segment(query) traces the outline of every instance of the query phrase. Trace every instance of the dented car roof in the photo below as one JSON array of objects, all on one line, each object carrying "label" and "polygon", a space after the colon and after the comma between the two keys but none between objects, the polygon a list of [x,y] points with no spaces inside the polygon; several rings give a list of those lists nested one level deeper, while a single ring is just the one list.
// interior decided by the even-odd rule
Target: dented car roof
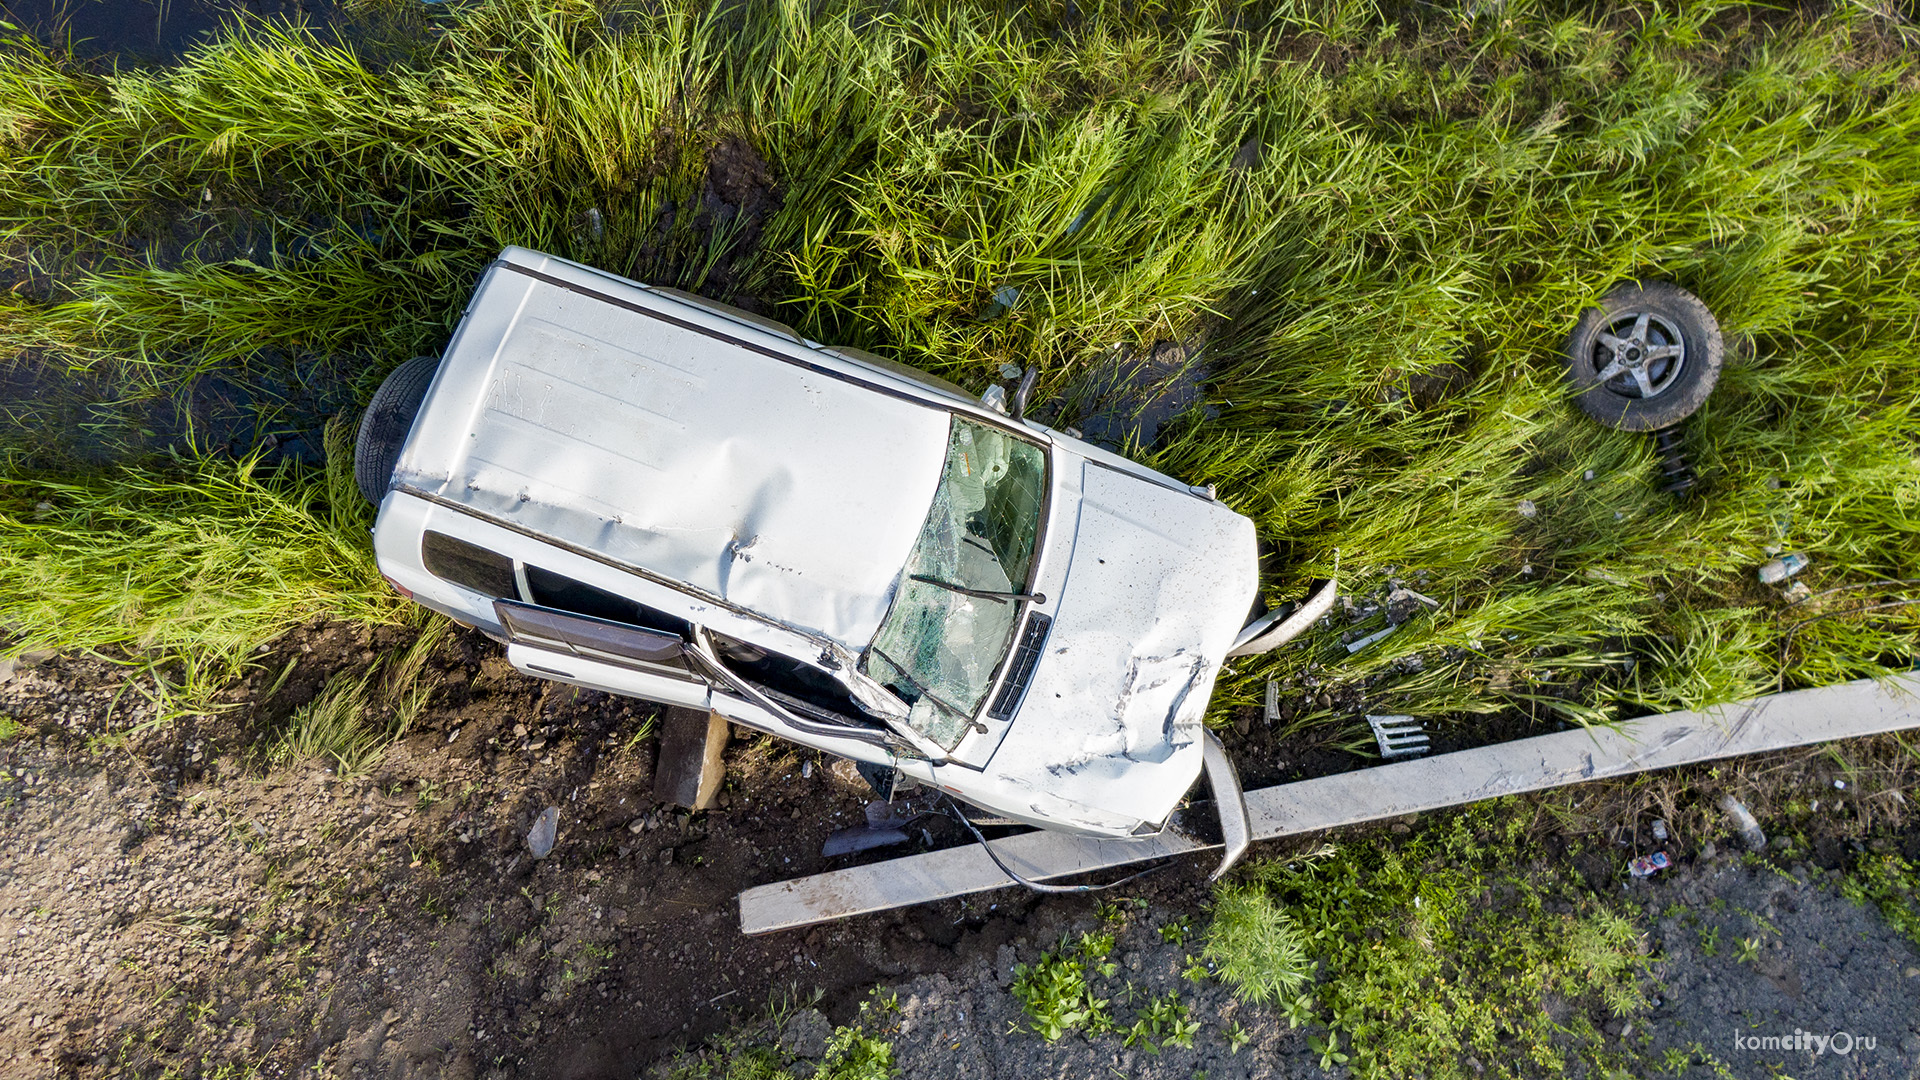
[{"label": "dented car roof", "polygon": [[857,651],[874,637],[938,483],[951,419],[946,410],[902,396],[878,393],[811,362],[804,345],[547,256],[510,248],[470,305],[468,318],[447,351],[394,479],[403,486],[690,587],[718,601]]}]

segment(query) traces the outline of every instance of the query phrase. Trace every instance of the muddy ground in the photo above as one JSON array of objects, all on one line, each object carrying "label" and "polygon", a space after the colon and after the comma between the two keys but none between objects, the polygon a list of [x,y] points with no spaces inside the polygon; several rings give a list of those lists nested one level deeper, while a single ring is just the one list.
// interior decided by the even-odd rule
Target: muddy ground
[{"label": "muddy ground", "polygon": [[[368,776],[344,781],[317,762],[272,763],[269,750],[288,717],[339,672],[361,670],[405,645],[406,632],[314,625],[277,642],[216,715],[157,721],[149,679],[100,659],[56,657],[17,665],[0,686],[0,712],[21,725],[0,760],[0,1076],[263,1076],[632,1077],[666,1065],[677,1051],[817,992],[827,1021],[845,1024],[876,985],[901,995],[893,1036],[909,1076],[1045,1076],[1307,1076],[1319,1070],[1301,1034],[1267,1011],[1236,1005],[1216,983],[1186,983],[1195,1016],[1208,1024],[1194,1047],[1152,1056],[1077,1037],[1052,1046],[1007,1030],[1018,1009],[1004,989],[1011,967],[1092,920],[1096,899],[1006,892],[754,939],[737,933],[734,895],[744,887],[894,853],[825,860],[819,847],[833,829],[862,820],[871,791],[826,763],[771,739],[735,738],[721,806],[689,816],[651,800],[651,710],[633,702],[520,677],[481,636],[452,634],[428,660],[429,707]],[[1732,1043],[1731,1017],[1876,1036],[1875,1055],[1826,1056],[1794,1075],[1913,1076],[1920,1048],[1920,994],[1920,953],[1872,914],[1836,897],[1830,882],[1737,867],[1730,854],[1697,857],[1706,832],[1686,837],[1682,866],[1635,897],[1659,931],[1672,992],[1640,1032],[1620,1032],[1652,1056],[1699,1040]],[[1121,945],[1129,973],[1144,985],[1174,984],[1186,953],[1149,933],[1164,919],[1203,919],[1205,866],[1188,864],[1127,887],[1150,904]],[[1773,920],[1784,944],[1758,965],[1700,953],[1700,926],[1745,911]],[[1828,836],[1809,847],[1800,877],[1843,869],[1852,849]],[[547,806],[561,809],[557,845],[545,860],[531,858],[526,832]],[[1256,1036],[1236,1055],[1214,1034],[1230,1019]],[[1597,887],[1619,888],[1617,866],[1594,870]],[[954,841],[931,819],[918,845]],[[1829,783],[1817,767],[1795,783]]]},{"label": "muddy ground", "polygon": [[[234,1063],[288,1076],[318,1062],[345,1076],[362,1064],[381,1076],[626,1076],[671,1050],[760,1011],[773,997],[823,990],[829,1016],[844,1021],[867,986],[990,958],[1050,904],[1017,894],[946,904],[751,940],[738,934],[734,896],[742,887],[829,868],[820,847],[832,829],[862,821],[872,792],[786,744],[759,738],[732,744],[720,808],[692,816],[652,802],[651,710],[614,697],[521,678],[482,636],[456,635],[429,662],[434,697],[425,715],[367,778],[344,781],[316,762],[271,767],[265,760],[276,730],[336,672],[393,652],[402,635],[330,626],[298,632],[277,646],[219,715],[159,723],[127,671],[99,660],[55,658],[16,670],[0,690],[0,709],[24,726],[1,750],[0,820],[10,838],[0,865],[0,1059],[2,1075],[155,1075]],[[546,806],[561,808],[557,846],[545,860],[532,859],[525,836]],[[1193,876],[1163,875],[1159,888],[1191,906],[1200,898]],[[291,659],[294,671],[271,697],[264,695]]]}]

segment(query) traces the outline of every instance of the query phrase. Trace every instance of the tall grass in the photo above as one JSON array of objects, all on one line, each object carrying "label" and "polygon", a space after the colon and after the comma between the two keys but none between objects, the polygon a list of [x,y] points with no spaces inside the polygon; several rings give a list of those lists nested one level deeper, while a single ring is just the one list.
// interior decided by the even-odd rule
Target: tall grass
[{"label": "tall grass", "polygon": [[[1750,576],[1772,546],[1810,552],[1815,588],[1919,576],[1920,107],[1908,44],[1860,8],[1809,16],[1719,0],[1584,8],[1511,0],[1496,13],[1345,1],[991,6],[962,0],[611,4],[574,0],[480,0],[422,19],[378,48],[324,43],[302,29],[247,23],[167,68],[106,73],[19,43],[0,51],[0,245],[21,283],[0,311],[0,342],[163,389],[210,370],[241,380],[262,349],[362,357],[364,394],[391,365],[442,340],[480,267],[504,243],[528,244],[638,277],[776,308],[812,338],[871,347],[982,388],[1002,363],[1039,366],[1044,400],[1163,339],[1196,345],[1209,376],[1207,404],[1131,452],[1194,483],[1213,482],[1280,554],[1269,588],[1277,597],[1338,566],[1350,592],[1417,579],[1443,606],[1354,656],[1328,631],[1285,653],[1240,664],[1222,681],[1215,714],[1255,702],[1266,679],[1365,692],[1369,707],[1460,718],[1516,708],[1577,723],[1882,672],[1911,662],[1920,610],[1895,607],[1808,624]],[[1565,403],[1556,348],[1579,311],[1620,279],[1678,280],[1713,307],[1732,344],[1720,389],[1687,432],[1703,489],[1685,505],[1654,492],[1646,440],[1592,427]],[[80,484],[64,538],[172,536],[176,518],[244,538],[290,477],[206,498],[164,495],[230,468],[204,463],[119,481],[16,478],[9,490]],[[94,645],[115,625],[126,642],[199,639],[125,613],[119,563],[74,557],[45,596],[0,609],[0,625],[34,642]],[[269,517],[313,532],[277,580],[325,610],[376,611],[383,602],[352,531],[276,509]],[[46,541],[15,514],[8,567],[36,566]],[[1350,713],[1308,710],[1305,734],[1350,739]],[[1836,598],[1882,601],[1910,594],[1869,589]]]},{"label": "tall grass", "polygon": [[204,710],[227,679],[240,672],[252,652],[294,625],[323,617],[370,623],[409,616],[379,578],[364,538],[369,516],[353,488],[350,468],[338,450],[346,435],[336,425],[334,466],[309,475],[268,471],[253,460],[198,459],[162,465],[132,465],[66,477],[10,475],[0,481],[0,621],[11,635],[8,652],[45,648],[134,655],[171,698],[162,709]]}]

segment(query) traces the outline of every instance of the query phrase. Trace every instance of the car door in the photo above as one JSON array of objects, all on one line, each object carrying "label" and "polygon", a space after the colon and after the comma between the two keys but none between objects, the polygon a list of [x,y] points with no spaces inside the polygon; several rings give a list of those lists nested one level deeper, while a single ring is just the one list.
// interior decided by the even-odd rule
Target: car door
[{"label": "car door", "polygon": [[710,708],[711,686],[694,671],[686,658],[683,638],[663,631],[505,599],[494,602],[495,612],[508,637],[507,660],[524,673],[610,693],[703,710]]}]

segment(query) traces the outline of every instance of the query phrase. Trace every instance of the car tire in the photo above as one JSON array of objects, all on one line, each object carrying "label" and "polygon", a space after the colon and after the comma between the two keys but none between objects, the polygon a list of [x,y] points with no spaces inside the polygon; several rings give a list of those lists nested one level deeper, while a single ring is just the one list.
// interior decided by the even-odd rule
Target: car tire
[{"label": "car tire", "polygon": [[378,505],[386,494],[398,457],[438,367],[439,357],[421,356],[406,361],[389,374],[374,394],[362,417],[355,444],[354,477],[361,494],[370,503]]},{"label": "car tire", "polygon": [[1610,292],[1600,306],[1585,310],[1565,345],[1568,378],[1580,408],[1592,419],[1618,429],[1637,432],[1655,431],[1675,425],[1698,409],[1716,385],[1723,361],[1723,339],[1715,317],[1700,300],[1679,286],[1664,282],[1626,283]]}]

